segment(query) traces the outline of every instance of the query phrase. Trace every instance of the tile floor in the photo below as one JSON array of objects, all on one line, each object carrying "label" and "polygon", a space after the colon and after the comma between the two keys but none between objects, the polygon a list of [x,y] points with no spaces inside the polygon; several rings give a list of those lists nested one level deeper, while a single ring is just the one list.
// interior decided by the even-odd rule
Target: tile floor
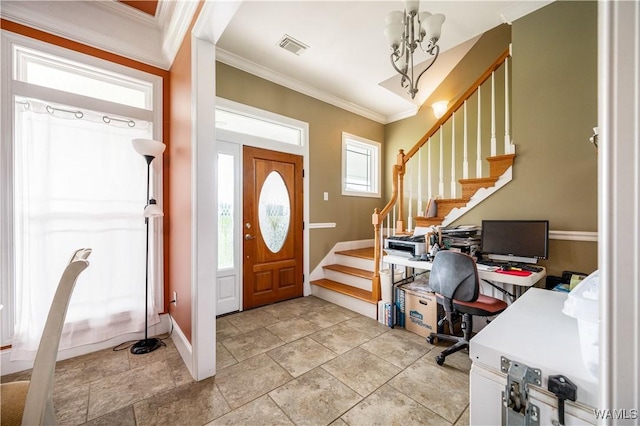
[{"label": "tile floor", "polygon": [[[428,344],[425,339],[401,329],[391,329],[356,313],[311,296],[222,317],[217,320],[217,373],[215,377],[199,382],[193,382],[170,338],[166,340],[167,346],[147,355],[133,355],[127,350],[117,352],[110,349],[59,362],[57,366],[54,396],[59,423],[67,425],[364,425],[464,425],[469,424],[468,397],[470,360],[464,351],[448,357],[444,366],[438,366],[433,358],[442,349]],[[2,377],[3,382],[28,378],[29,371]]]}]

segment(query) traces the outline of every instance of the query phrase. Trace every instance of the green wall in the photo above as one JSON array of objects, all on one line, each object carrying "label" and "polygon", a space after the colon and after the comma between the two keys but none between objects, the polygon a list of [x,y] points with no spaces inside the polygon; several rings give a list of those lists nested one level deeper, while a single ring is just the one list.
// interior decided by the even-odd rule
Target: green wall
[{"label": "green wall", "polygon": [[[512,182],[459,221],[468,223],[478,223],[482,218],[549,219],[551,230],[568,231],[597,231],[597,152],[588,139],[597,123],[597,2],[558,1],[514,22],[512,29],[513,56],[512,65],[512,91],[513,101],[512,118],[513,140],[517,150]],[[559,275],[564,269],[590,273],[597,268],[597,243],[560,240],[551,239],[549,260],[542,262],[550,275]]]},{"label": "green wall", "polygon": [[[375,207],[381,208],[385,203],[379,198],[350,197],[341,195],[341,152],[343,131],[384,144],[384,125],[352,113],[229,66],[218,62],[216,69],[216,91],[218,96],[227,99],[286,116],[309,123],[309,169],[305,175],[309,178],[310,198],[310,222],[315,223],[336,223],[336,228],[310,229],[310,267],[312,271],[335,244],[339,242],[373,238],[373,228],[371,224],[371,216]],[[329,193],[329,201],[323,201],[324,191]]]}]

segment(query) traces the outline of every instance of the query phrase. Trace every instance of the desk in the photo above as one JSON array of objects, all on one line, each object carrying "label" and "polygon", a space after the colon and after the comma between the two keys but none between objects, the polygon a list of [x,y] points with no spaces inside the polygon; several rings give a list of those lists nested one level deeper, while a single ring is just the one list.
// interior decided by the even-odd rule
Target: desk
[{"label": "desk", "polygon": [[[488,271],[478,270],[479,279],[481,280],[481,293],[493,297],[503,300],[509,304],[513,301],[498,289],[504,289],[514,295],[515,300],[526,290],[534,285],[546,276],[546,269],[542,268],[540,272],[535,272],[528,276],[518,276]],[[389,264],[390,268],[390,276],[394,277],[395,267],[402,266],[413,271],[416,269],[423,270],[431,270],[433,263],[426,261],[414,261],[402,256],[387,255],[383,257],[383,262]],[[391,283],[394,285],[405,283],[410,281],[407,273],[404,280],[398,283]],[[395,310],[395,291],[392,291],[392,305]],[[395,320],[395,312],[393,316]]]}]

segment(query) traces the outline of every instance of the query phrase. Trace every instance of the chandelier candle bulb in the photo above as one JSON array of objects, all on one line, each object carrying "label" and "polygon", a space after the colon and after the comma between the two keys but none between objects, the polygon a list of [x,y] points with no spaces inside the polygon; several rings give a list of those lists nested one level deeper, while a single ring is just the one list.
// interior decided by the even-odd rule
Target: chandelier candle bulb
[{"label": "chandelier candle bulb", "polygon": [[420,0],[407,0],[405,1],[404,2],[405,6],[405,10],[407,14],[415,14],[418,12]]}]

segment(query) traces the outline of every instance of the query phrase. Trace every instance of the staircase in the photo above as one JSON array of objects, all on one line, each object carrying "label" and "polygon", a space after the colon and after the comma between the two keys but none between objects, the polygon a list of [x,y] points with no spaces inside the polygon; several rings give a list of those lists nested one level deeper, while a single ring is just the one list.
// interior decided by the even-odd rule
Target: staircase
[{"label": "staircase", "polygon": [[[424,227],[449,225],[511,181],[516,147],[511,143],[509,114],[510,110],[508,61],[510,56],[508,49],[492,64],[407,153],[401,149],[392,170],[392,192],[389,200],[382,210],[376,208],[372,216],[374,231],[374,245],[370,248],[335,252],[335,262],[322,266],[323,278],[312,281],[312,294],[372,318],[377,318],[377,302],[381,299],[380,274],[383,254],[382,245],[383,235],[411,234],[414,225]],[[435,217],[425,217],[429,200],[436,205]],[[497,133],[504,133],[504,144],[497,144]],[[505,103],[497,108],[497,99]],[[495,90],[501,84],[504,91]],[[490,126],[483,125],[485,121],[490,121]]]},{"label": "staircase", "polygon": [[364,315],[373,319],[377,319],[377,305],[378,299],[372,294],[372,280],[374,273],[374,247],[338,251],[334,252],[336,263],[322,266],[324,278],[311,281],[313,295]]},{"label": "staircase", "polygon": [[515,157],[514,153],[486,158],[490,166],[489,176],[481,178],[463,179],[459,180],[462,190],[462,196],[459,198],[447,199],[435,199],[437,216],[433,217],[415,216],[415,222],[416,226],[424,227],[437,226],[447,226],[511,180],[511,171]]}]

